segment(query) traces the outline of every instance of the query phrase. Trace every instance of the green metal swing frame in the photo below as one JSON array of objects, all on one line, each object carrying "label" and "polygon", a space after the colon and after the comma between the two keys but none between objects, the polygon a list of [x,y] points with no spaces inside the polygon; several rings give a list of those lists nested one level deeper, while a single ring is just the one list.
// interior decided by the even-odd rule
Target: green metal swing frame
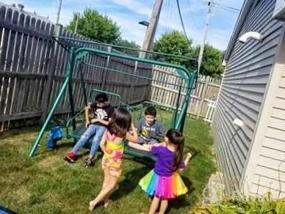
[{"label": "green metal swing frame", "polygon": [[[35,156],[34,155],[51,119],[53,114],[61,99],[64,95],[66,89],[68,89],[70,105],[70,114],[72,119],[71,123],[73,131],[76,131],[75,110],[72,88],[72,76],[76,60],[83,60],[86,55],[90,53],[105,56],[115,57],[123,59],[156,65],[173,68],[177,71],[178,75],[186,82],[186,93],[182,102],[180,110],[177,105],[176,107],[171,127],[175,128],[183,132],[184,125],[187,112],[188,106],[190,102],[191,94],[192,89],[195,88],[196,83],[197,79],[197,72],[191,72],[184,67],[179,65],[158,61],[142,58],[135,57],[128,55],[101,50],[93,48],[77,47],[79,48],[71,47],[68,50],[68,61],[65,74],[65,78],[60,89],[58,94],[54,101],[40,130],[29,152],[29,157]],[[87,105],[87,96],[83,81],[83,85],[84,101]],[[180,90],[179,97],[181,94]],[[76,138],[73,139],[76,140]]]}]

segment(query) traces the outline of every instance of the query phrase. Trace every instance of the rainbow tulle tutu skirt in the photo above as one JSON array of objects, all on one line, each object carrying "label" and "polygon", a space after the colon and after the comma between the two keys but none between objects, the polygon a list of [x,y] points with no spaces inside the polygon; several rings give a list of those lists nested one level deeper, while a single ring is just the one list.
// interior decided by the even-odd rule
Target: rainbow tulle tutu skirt
[{"label": "rainbow tulle tutu skirt", "polygon": [[155,196],[162,199],[171,199],[175,198],[180,195],[186,194],[188,190],[179,174],[180,173],[175,172],[170,176],[160,176],[155,173],[153,169],[145,176],[140,180],[139,184],[142,189],[149,195],[151,196]]}]

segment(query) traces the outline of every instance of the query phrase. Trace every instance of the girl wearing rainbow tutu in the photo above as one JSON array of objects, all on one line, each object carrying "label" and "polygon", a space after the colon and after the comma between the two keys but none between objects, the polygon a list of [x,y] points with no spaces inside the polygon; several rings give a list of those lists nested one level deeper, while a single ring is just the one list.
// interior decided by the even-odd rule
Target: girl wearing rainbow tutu
[{"label": "girl wearing rainbow tutu", "polygon": [[145,176],[140,180],[139,184],[144,191],[150,196],[153,196],[152,202],[150,207],[149,214],[155,214],[159,206],[159,214],[164,214],[166,210],[168,205],[168,201],[186,193],[188,190],[179,174],[186,166],[191,158],[191,154],[187,153],[185,160],[183,161],[184,138],[180,132],[174,129],[167,130],[167,132],[163,143],[152,145],[141,145],[133,143],[129,143],[130,146],[140,150],[149,151],[157,157],[154,169],[152,170]]}]

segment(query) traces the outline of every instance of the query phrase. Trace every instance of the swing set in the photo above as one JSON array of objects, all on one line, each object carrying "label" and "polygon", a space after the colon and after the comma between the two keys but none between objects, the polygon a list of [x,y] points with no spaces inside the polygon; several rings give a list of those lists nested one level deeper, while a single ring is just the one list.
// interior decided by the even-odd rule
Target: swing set
[{"label": "swing set", "polygon": [[[73,138],[75,143],[79,139],[81,135],[86,129],[83,114],[83,108],[88,102],[93,101],[96,93],[103,92],[107,94],[112,105],[115,106],[125,107],[140,118],[145,106],[154,105],[160,112],[160,109],[168,109],[171,115],[171,123],[167,128],[176,128],[182,132],[184,127],[185,119],[187,115],[187,111],[191,96],[191,92],[195,87],[197,79],[197,72],[188,70],[182,66],[155,60],[148,58],[153,54],[158,54],[167,57],[178,57],[173,55],[139,50],[106,44],[57,36],[56,41],[67,49],[68,53],[68,57],[64,79],[58,93],[50,107],[44,122],[29,152],[29,157],[34,156],[43,136],[55,114],[57,109],[64,100],[68,99],[69,102],[70,112],[65,121],[66,138]],[[170,106],[159,102],[150,101],[151,86],[158,83],[166,90],[172,90],[177,89],[178,93],[172,97],[174,105]],[[136,150],[125,145],[125,153],[132,156],[142,158],[151,158],[149,153]],[[165,68],[177,81],[169,81],[161,76],[157,72],[156,67]],[[141,52],[145,57],[132,56],[116,50],[114,48]],[[90,73],[96,74],[97,84],[90,84]],[[110,59],[114,59],[117,63],[111,66]],[[80,83],[74,81],[74,77],[79,77]],[[94,58],[105,60],[103,64]],[[134,97],[139,98],[132,102],[129,99]],[[80,108],[76,104],[75,100],[80,100],[79,104]],[[144,86],[144,90],[139,89]]]}]

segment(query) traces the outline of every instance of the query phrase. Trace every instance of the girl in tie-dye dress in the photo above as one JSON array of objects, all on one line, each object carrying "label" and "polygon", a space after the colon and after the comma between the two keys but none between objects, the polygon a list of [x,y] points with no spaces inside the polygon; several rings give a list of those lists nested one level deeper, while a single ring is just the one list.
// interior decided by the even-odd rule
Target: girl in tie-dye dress
[{"label": "girl in tie-dye dress", "polygon": [[149,212],[149,214],[157,213],[156,212],[159,206],[159,213],[165,213],[168,205],[168,201],[186,193],[188,190],[179,174],[179,171],[182,171],[188,163],[191,156],[189,152],[183,162],[183,156],[184,138],[180,132],[174,129],[170,129],[166,134],[164,142],[160,144],[154,145],[141,145],[133,143],[131,146],[138,149],[149,151],[157,157],[154,169],[152,170],[145,176],[140,180],[139,184],[144,191],[150,196],[153,196],[153,198]]},{"label": "girl in tie-dye dress", "polygon": [[[102,159],[102,169],[104,173],[104,180],[102,186],[102,188],[100,192],[94,200],[90,201],[89,206],[89,210],[91,211],[101,202],[103,202],[105,208],[107,206],[110,195],[116,187],[118,182],[119,177],[121,173],[121,165],[123,157],[124,147],[124,142],[123,144],[124,139],[133,140],[129,134],[130,128],[134,129],[134,127],[131,123],[131,115],[126,109],[122,108],[117,108],[119,109],[115,109],[111,117],[111,120],[108,128],[103,136],[102,140],[100,145],[104,155]],[[135,139],[138,136],[134,136]]]}]

